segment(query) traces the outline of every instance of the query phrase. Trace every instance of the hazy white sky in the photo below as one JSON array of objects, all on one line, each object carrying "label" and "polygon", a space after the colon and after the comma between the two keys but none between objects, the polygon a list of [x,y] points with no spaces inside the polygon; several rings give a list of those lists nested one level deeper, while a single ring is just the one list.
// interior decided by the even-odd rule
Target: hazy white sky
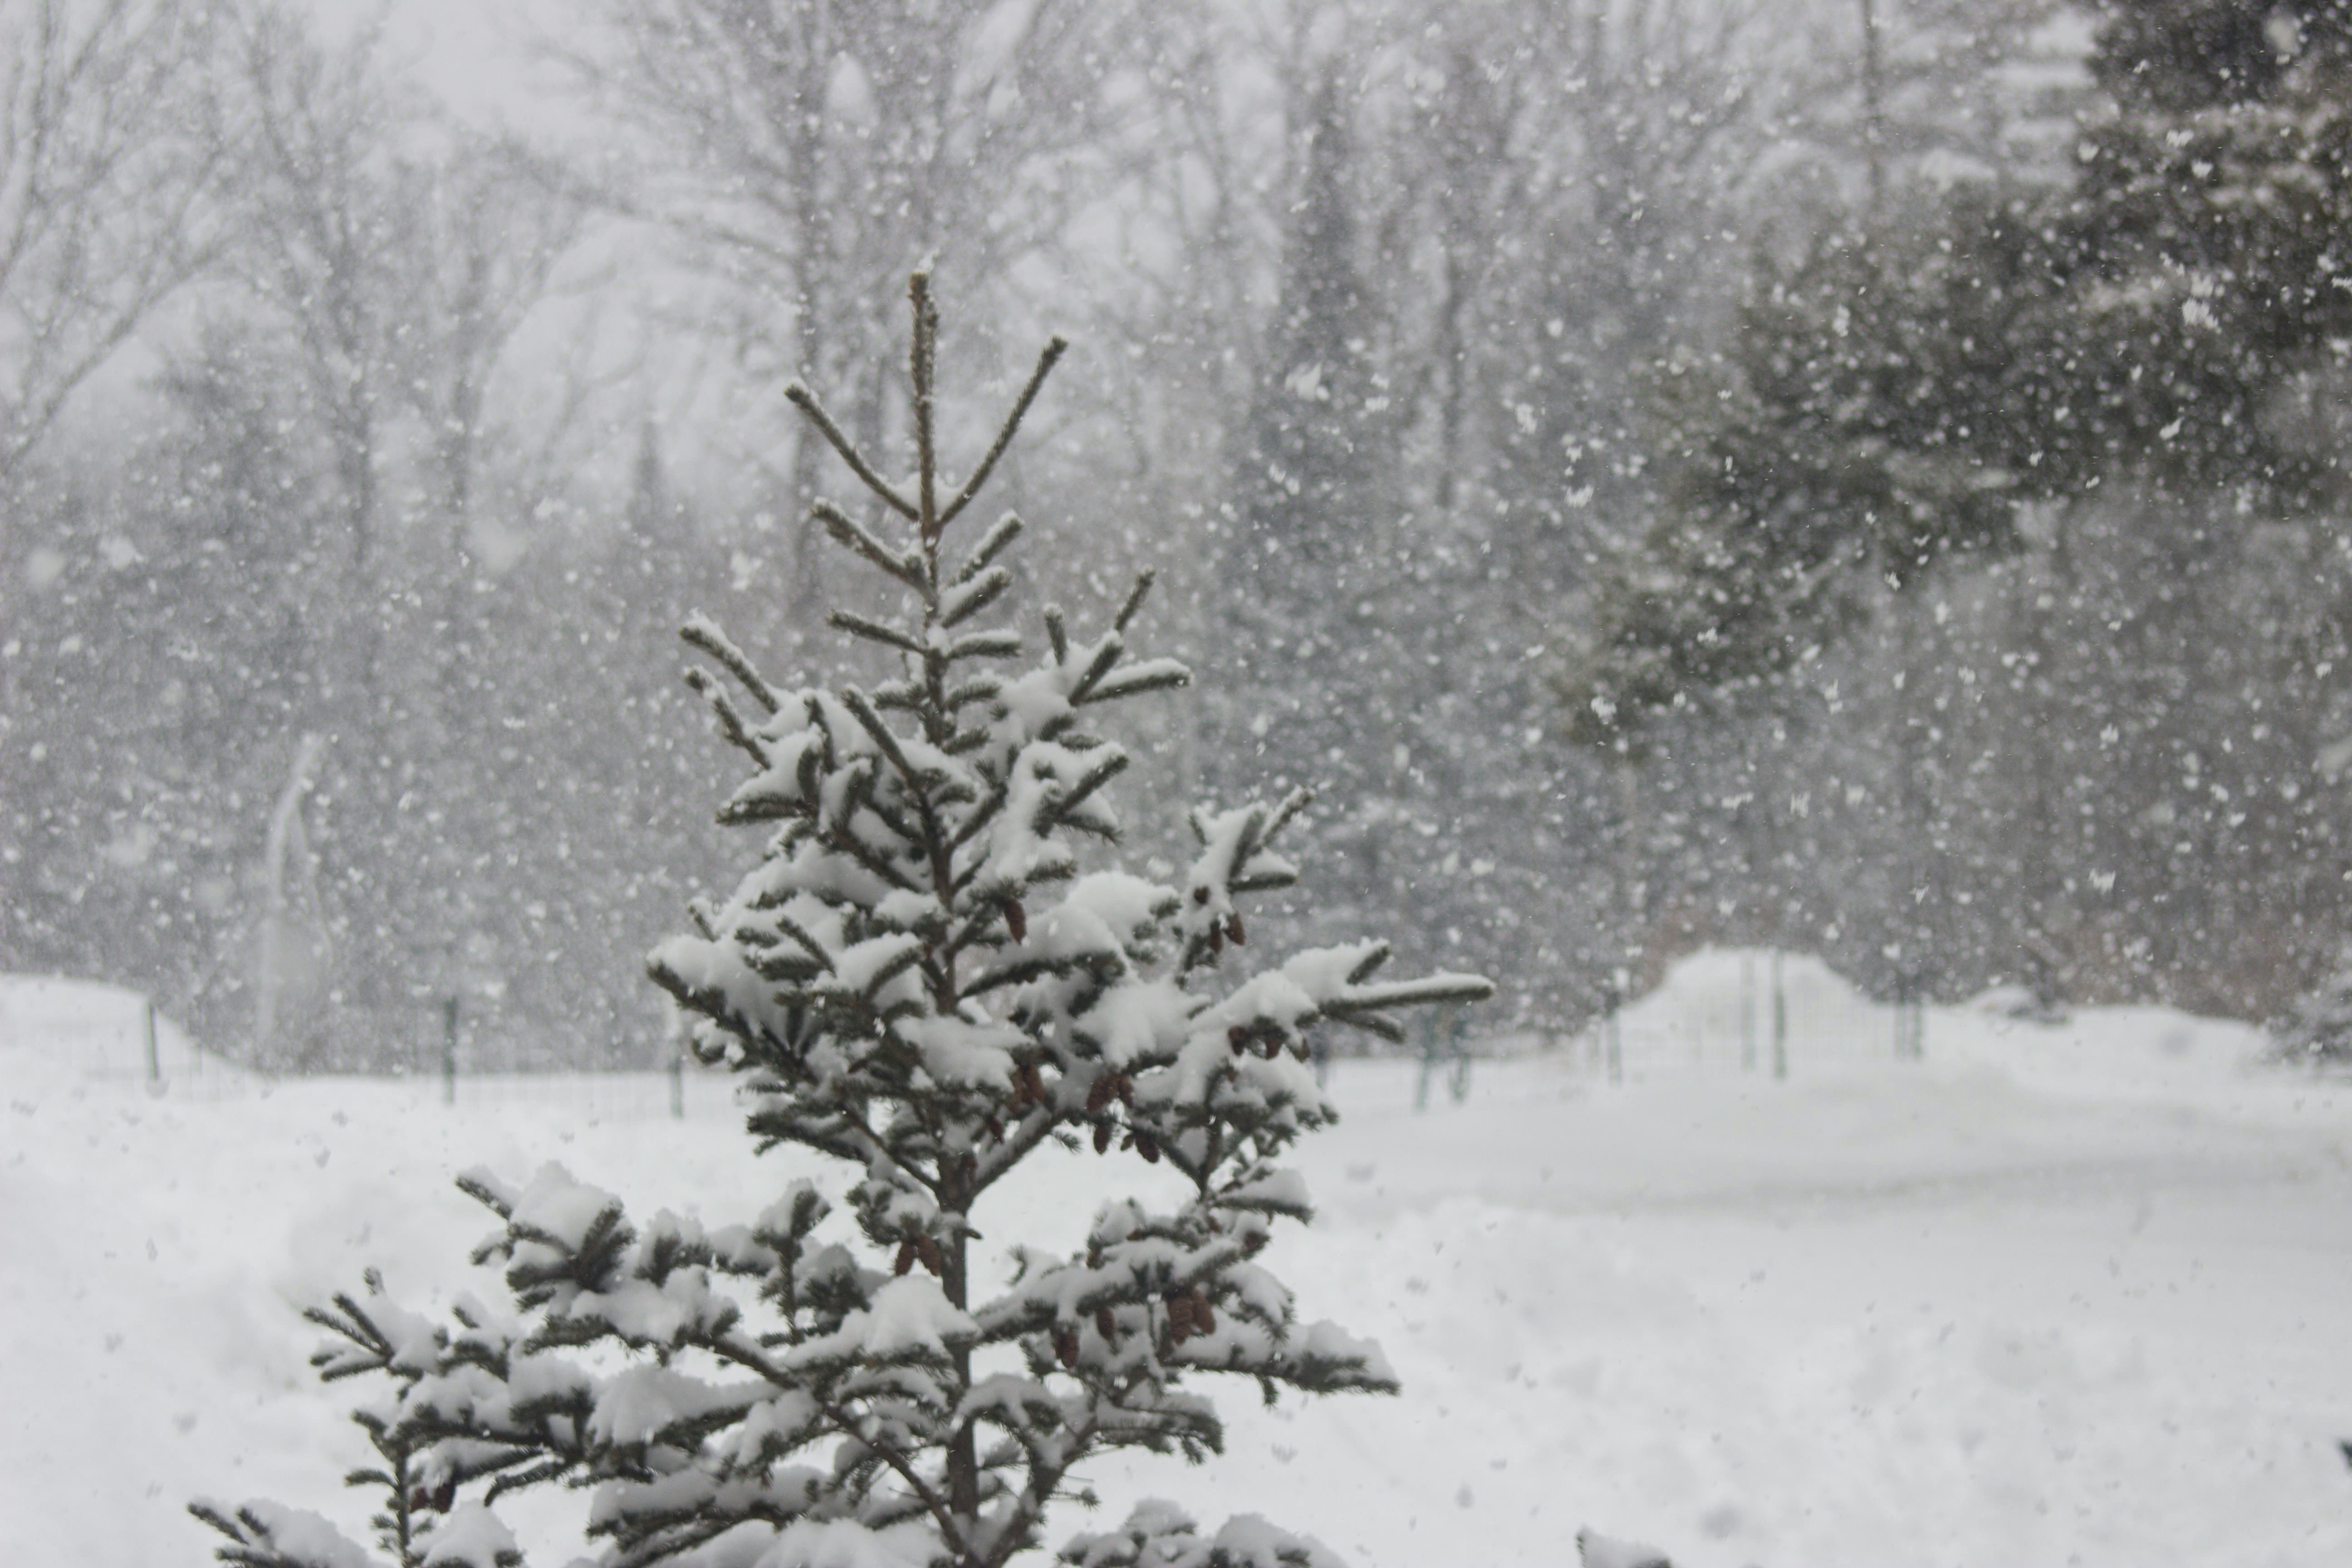
[{"label": "hazy white sky", "polygon": [[562,115],[550,84],[550,68],[535,56],[544,40],[558,37],[589,8],[584,0],[310,0],[316,14],[332,26],[350,26],[373,15],[384,15],[390,59],[412,69],[416,79],[470,121],[528,127]]}]

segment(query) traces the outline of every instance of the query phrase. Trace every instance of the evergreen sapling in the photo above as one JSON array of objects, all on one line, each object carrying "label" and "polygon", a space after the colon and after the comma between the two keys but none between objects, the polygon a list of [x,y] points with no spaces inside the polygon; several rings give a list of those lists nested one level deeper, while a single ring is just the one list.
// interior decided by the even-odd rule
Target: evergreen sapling
[{"label": "evergreen sapling", "polygon": [[[944,543],[1003,454],[1064,346],[1051,342],[988,452],[960,487],[941,480],[934,441],[935,311],[921,273],[912,279],[914,478],[890,482],[801,386],[788,395],[911,538],[889,538],[824,500],[813,509],[833,539],[902,590],[898,620],[835,610],[833,625],[897,653],[900,677],[866,690],[773,687],[714,624],[696,617],[684,635],[737,689],[698,670],[688,678],[751,769],[719,816],[773,833],[756,868],[648,957],[650,973],[692,1017],[697,1057],[733,1074],[761,1150],[791,1143],[841,1164],[841,1192],[797,1180],[749,1223],[711,1228],[664,1211],[646,1222],[553,1163],[519,1185],[475,1170],[458,1184],[499,1217],[475,1260],[503,1265],[508,1309],[461,1297],[446,1323],[394,1306],[377,1279],[307,1314],[332,1336],[312,1360],[327,1380],[373,1373],[390,1388],[355,1415],[379,1459],[348,1479],[383,1491],[377,1540],[401,1568],[510,1568],[521,1554],[492,1509],[506,1493],[554,1483],[592,1489],[587,1528],[604,1563],[804,1568],[996,1568],[1039,1546],[1050,1505],[1076,1497],[1084,1461],[1125,1448],[1203,1458],[1222,1447],[1216,1412],[1191,1385],[1212,1373],[1254,1380],[1262,1394],[1395,1389],[1378,1348],[1296,1315],[1291,1295],[1257,1260],[1279,1220],[1308,1217],[1304,1184],[1276,1163],[1295,1139],[1334,1118],[1305,1060],[1307,1031],[1329,1022],[1402,1039],[1398,1008],[1486,997],[1492,987],[1469,974],[1383,982],[1381,942],[1311,950],[1236,978],[1246,896],[1291,884],[1297,872],[1273,847],[1307,797],[1192,815],[1199,854],[1179,884],[1083,864],[1077,841],[1118,842],[1106,789],[1129,758],[1085,727],[1092,709],[1187,682],[1183,666],[1128,653],[1148,574],[1091,639],[1045,610],[1044,658],[1013,673],[1024,639],[979,619],[1013,581],[1000,559],[1022,529],[1008,514],[949,561]],[[975,1269],[979,1200],[1047,1142],[1175,1172],[1186,1196],[1170,1211],[1110,1203],[1073,1257],[1015,1246],[1001,1289]],[[1246,1515],[1209,1534],[1171,1505],[1151,1502],[1114,1531],[1070,1539],[1059,1559],[1084,1568],[1320,1568],[1328,1551]],[[277,1505],[197,1503],[226,1561],[257,1568],[353,1568],[379,1561],[317,1516]]]}]

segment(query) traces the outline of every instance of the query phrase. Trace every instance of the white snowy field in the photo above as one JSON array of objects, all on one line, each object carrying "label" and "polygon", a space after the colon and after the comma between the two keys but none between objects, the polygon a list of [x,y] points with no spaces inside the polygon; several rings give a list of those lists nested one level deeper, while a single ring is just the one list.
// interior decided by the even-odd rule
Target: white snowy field
[{"label": "white snowy field", "polygon": [[[1965,1010],[1931,1010],[1925,1064],[1888,1061],[1892,1026],[1812,963],[1790,961],[1791,1079],[1739,1070],[1738,958],[1702,953],[1625,1019],[1626,1084],[1597,1082],[1581,1049],[1477,1066],[1467,1101],[1413,1112],[1411,1064],[1340,1062],[1332,1085],[1347,1121],[1300,1151],[1322,1217],[1266,1255],[1304,1310],[1380,1339],[1406,1384],[1402,1397],[1257,1407],[1254,1389],[1232,1388],[1224,1460],[1098,1474],[1109,1518],[1141,1490],[1171,1496],[1208,1520],[1254,1510],[1323,1538],[1361,1568],[1570,1564],[1580,1524],[1664,1546],[1685,1568],[1867,1568],[2336,1564],[2352,1562],[2352,1474],[2335,1445],[2352,1424],[2352,1087],[2244,1068],[2252,1031],[2147,1009],[2083,1013],[2063,1026],[2005,1024]],[[328,1512],[358,1534],[364,1501],[336,1480],[363,1452],[341,1392],[313,1384],[297,1302],[376,1263],[411,1300],[481,1287],[463,1256],[489,1223],[449,1182],[477,1162],[520,1177],[552,1158],[648,1213],[667,1204],[719,1221],[751,1215],[797,1167],[749,1156],[717,1082],[694,1081],[678,1121],[661,1078],[464,1084],[452,1108],[435,1081],[257,1081],[168,1069],[159,1096],[115,1053],[69,1042],[72,1010],[0,1007],[0,1560],[100,1567],[202,1563],[210,1547],[185,1498],[271,1496]],[[989,1238],[1074,1243],[1097,1196],[1159,1173],[1088,1154],[1040,1172],[975,1216]]]}]

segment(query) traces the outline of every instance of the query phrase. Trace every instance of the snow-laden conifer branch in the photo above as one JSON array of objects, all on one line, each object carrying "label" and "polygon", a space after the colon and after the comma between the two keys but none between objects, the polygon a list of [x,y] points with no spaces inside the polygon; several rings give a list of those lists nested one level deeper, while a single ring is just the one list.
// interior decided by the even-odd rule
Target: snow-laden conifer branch
[{"label": "snow-laden conifer branch", "polygon": [[992,605],[1012,585],[1011,574],[1003,567],[991,567],[962,580],[941,595],[940,626],[950,628]]},{"label": "snow-laden conifer branch", "polygon": [[729,743],[758,759],[762,755],[754,744],[740,712],[722,690],[699,668],[689,668],[684,676],[685,683],[710,707],[723,737]]},{"label": "snow-laden conifer branch", "polygon": [[1017,515],[1008,511],[984,535],[955,575],[953,583],[959,584],[983,570],[1021,534],[1024,526]]},{"label": "snow-laden conifer branch", "polygon": [[1160,659],[1142,662],[1113,674],[1108,672],[1073,696],[1074,704],[1095,704],[1122,700],[1159,690],[1171,689],[1189,685],[1192,677],[1189,668],[1172,659]]},{"label": "snow-laden conifer branch", "polygon": [[1203,1537],[1192,1519],[1169,1503],[1153,1500],[1139,1504],[1116,1531],[1076,1536],[1063,1548],[1056,1560],[1071,1568],[1342,1568],[1341,1560],[1314,1538],[1291,1534],[1254,1515],[1237,1516],[1212,1536]]},{"label": "snow-laden conifer branch", "polygon": [[219,1561],[247,1568],[378,1568],[378,1563],[362,1547],[346,1538],[320,1515],[264,1501],[250,1502],[234,1509],[211,1500],[197,1500],[190,1504],[190,1512],[227,1539],[216,1552]]},{"label": "snow-laden conifer branch", "polygon": [[842,703],[896,770],[908,787],[912,799],[928,806],[929,803],[921,792],[923,784],[930,781],[931,773],[919,773],[898,738],[863,693],[853,689],[842,692]]},{"label": "snow-laden conifer branch", "polygon": [[864,526],[831,502],[821,498],[813,502],[809,510],[824,527],[829,536],[918,593],[930,593],[930,585],[923,571],[920,552],[895,552]]},{"label": "snow-laden conifer branch", "polygon": [[709,656],[737,679],[767,713],[776,712],[780,700],[776,692],[759,673],[750,659],[707,615],[698,612],[690,616],[679,631],[683,641]]},{"label": "snow-laden conifer branch", "polygon": [[1008,628],[971,634],[949,643],[942,657],[943,662],[955,663],[975,658],[1003,658],[1018,657],[1024,645],[1019,634]]},{"label": "snow-laden conifer branch", "polygon": [[879,623],[856,612],[835,607],[828,613],[827,623],[836,628],[877,642],[919,658],[924,658],[929,651],[916,637],[902,630]]}]

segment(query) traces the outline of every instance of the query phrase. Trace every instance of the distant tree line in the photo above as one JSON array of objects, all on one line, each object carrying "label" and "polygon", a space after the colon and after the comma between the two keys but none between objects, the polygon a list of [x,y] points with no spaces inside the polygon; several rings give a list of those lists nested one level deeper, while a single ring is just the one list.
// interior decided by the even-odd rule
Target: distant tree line
[{"label": "distant tree line", "polygon": [[455,117],[413,84],[382,37],[268,1],[0,0],[11,104],[0,225],[0,968],[91,973],[146,986],[226,1049],[278,1067],[394,1065],[438,1048],[453,997],[468,1049],[491,1059],[647,1062],[669,1047],[639,955],[719,868],[706,807],[725,765],[675,679],[674,628],[695,607],[721,614],[771,668],[862,669],[814,608],[842,596],[802,511],[820,457],[782,394],[807,375],[862,448],[899,450],[910,412],[886,348],[908,268],[929,257],[982,328],[940,345],[980,395],[940,414],[950,439],[975,437],[1040,327],[1078,344],[1000,485],[1044,539],[1013,592],[1043,602],[1152,563],[1203,689],[1132,734],[1186,797],[1313,784],[1300,832],[1333,897],[1295,921],[1396,930],[1405,960],[1503,977],[1495,1019],[1564,1029],[1695,942],[1743,940],[1820,952],[1882,993],[2022,982],[2072,1001],[2160,998],[2259,1016],[2280,1010],[2337,957],[2352,860],[2339,774],[2352,761],[2340,451],[2352,279],[2346,205],[2347,24],[2335,5],[1747,0],[1349,0],[1341,5],[618,3],[551,48],[564,111],[530,136]]},{"label": "distant tree line", "polygon": [[2341,802],[2347,546],[2341,405],[2351,332],[2352,15],[2344,8],[2147,0],[2098,10],[2068,164],[2045,178],[1886,182],[1877,201],[1814,237],[1796,261],[1760,265],[1727,352],[1702,380],[1715,418],[1677,423],[1674,492],[1592,622],[1571,689],[1582,738],[1604,751],[1706,753],[1701,731],[1767,712],[1797,770],[1781,798],[1809,802],[1796,829],[1769,805],[1768,902],[1801,930],[1838,928],[1853,967],[1949,994],[2005,974],[2062,1000],[2152,996],[2257,1017],[2279,1011],[2341,951],[2347,863]]}]

